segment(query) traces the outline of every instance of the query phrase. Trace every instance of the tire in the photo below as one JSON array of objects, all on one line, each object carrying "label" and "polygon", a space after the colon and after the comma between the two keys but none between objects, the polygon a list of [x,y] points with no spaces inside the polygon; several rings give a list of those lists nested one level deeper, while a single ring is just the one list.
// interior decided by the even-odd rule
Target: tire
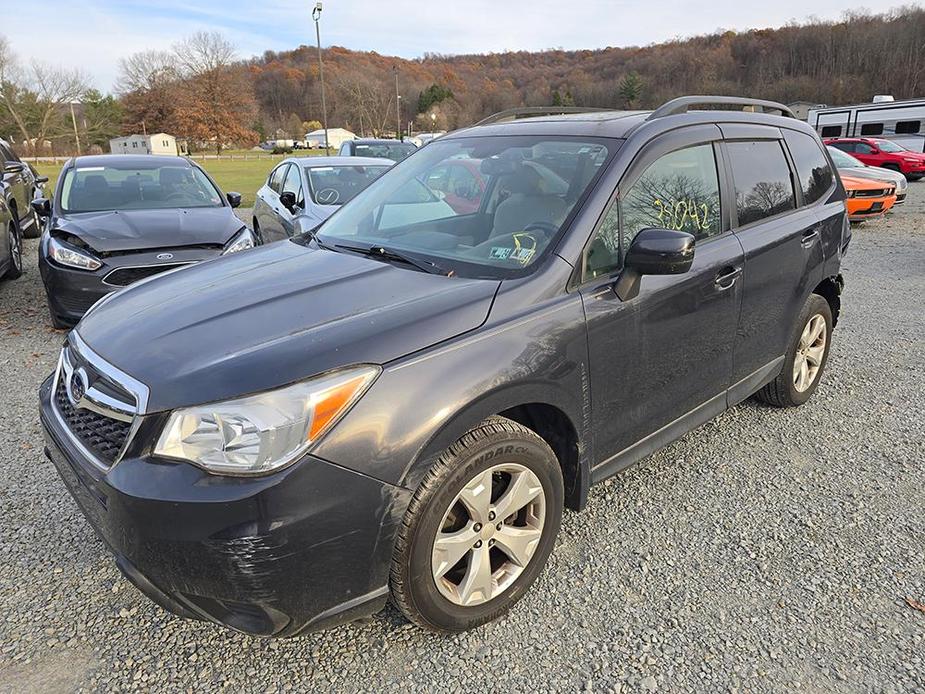
[{"label": "tire", "polygon": [[882,168],[900,173],[901,171],[900,166],[896,164],[892,164],[888,163],[884,164],[880,167]]},{"label": "tire", "polygon": [[922,179],[924,175],[920,174],[912,174],[906,176],[907,180],[912,182],[916,182]]},{"label": "tire", "polygon": [[21,277],[23,268],[22,253],[22,237],[18,223],[14,218],[8,226],[7,232],[9,240],[10,256],[10,262],[7,270],[3,279],[12,280]]},{"label": "tire", "polygon": [[28,230],[23,231],[23,238],[38,238],[41,236],[42,228],[42,219],[30,208],[28,218],[32,218],[33,222],[28,228]]},{"label": "tire", "polygon": [[[392,600],[410,621],[429,630],[446,633],[459,632],[475,628],[504,614],[522,597],[543,570],[559,530],[564,498],[562,474],[557,458],[546,442],[521,424],[494,415],[466,433],[440,456],[418,487],[407,510],[393,552],[390,580]],[[511,515],[496,512],[513,498],[525,499],[534,496]],[[440,535],[457,543],[443,554],[434,551]],[[505,544],[519,541],[521,562],[514,563]],[[452,565],[449,556],[455,547],[461,559]],[[461,499],[463,495],[477,512],[471,513]],[[488,567],[486,573],[473,570],[475,566]],[[484,496],[485,485],[486,480],[492,494]],[[481,585],[490,587],[487,592],[473,587]],[[518,506],[519,501],[508,507],[508,511]],[[477,525],[478,518],[487,521]]]},{"label": "tire", "polygon": [[[830,304],[822,297],[816,294],[811,294],[801,310],[784,362],[781,373],[773,380],[755,394],[760,400],[770,405],[778,407],[792,407],[801,405],[807,401],[815,391],[822,377],[832,343],[832,316]],[[823,343],[820,348],[817,339],[805,346],[806,331],[810,329],[810,321],[824,321]],[[808,381],[797,376],[796,366],[805,362]],[[811,356],[801,358],[803,354]]]}]

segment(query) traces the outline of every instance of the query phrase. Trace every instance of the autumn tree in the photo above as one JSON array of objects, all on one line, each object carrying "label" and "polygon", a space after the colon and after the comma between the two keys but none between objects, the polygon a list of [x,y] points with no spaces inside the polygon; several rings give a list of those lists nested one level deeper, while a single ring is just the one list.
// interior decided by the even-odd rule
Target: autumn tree
[{"label": "autumn tree", "polygon": [[121,101],[123,109],[123,133],[170,131],[174,129],[180,74],[180,68],[175,54],[167,51],[143,51],[120,60],[120,72],[116,88],[122,96]]},{"label": "autumn tree", "polygon": [[252,128],[257,112],[252,83],[245,68],[236,64],[235,47],[219,33],[198,32],[176,45],[175,52],[183,84],[178,93],[175,121],[178,133],[193,140],[211,142],[218,153],[229,143],[256,144],[258,135]]},{"label": "autumn tree", "polygon": [[0,36],[0,107],[13,130],[21,137],[28,151],[35,153],[45,140],[62,135],[67,132],[69,122],[66,117],[71,104],[77,101],[87,88],[87,77],[80,70],[55,67],[34,61],[26,68],[21,65],[4,37]]}]

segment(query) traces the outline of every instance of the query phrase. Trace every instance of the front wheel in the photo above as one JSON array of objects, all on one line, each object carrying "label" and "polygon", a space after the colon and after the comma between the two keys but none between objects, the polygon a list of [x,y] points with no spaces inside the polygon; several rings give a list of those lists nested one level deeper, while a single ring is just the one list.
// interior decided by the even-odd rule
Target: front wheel
[{"label": "front wheel", "polygon": [[491,417],[465,434],[446,450],[426,475],[408,507],[393,555],[390,585],[393,600],[409,620],[422,627],[439,632],[457,632],[471,629],[499,617],[524,595],[545,566],[560,526],[564,497],[562,475],[556,456],[545,441],[527,428],[503,417]]},{"label": "front wheel", "polygon": [[833,319],[830,305],[824,298],[816,294],[811,294],[802,308],[790,346],[786,355],[781,373],[775,379],[758,391],[757,397],[768,404],[780,407],[791,407],[800,405],[807,401],[815,391],[821,378],[828,357],[831,341]]}]

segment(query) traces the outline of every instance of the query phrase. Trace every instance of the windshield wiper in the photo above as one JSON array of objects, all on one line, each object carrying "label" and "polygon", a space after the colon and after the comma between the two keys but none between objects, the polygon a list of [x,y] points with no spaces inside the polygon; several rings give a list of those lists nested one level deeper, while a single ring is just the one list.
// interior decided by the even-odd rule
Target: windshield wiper
[{"label": "windshield wiper", "polygon": [[335,248],[358,253],[368,257],[379,258],[389,261],[405,263],[425,272],[432,274],[438,274],[450,277],[455,273],[451,270],[448,270],[431,261],[416,258],[391,249],[387,249],[381,246],[364,247],[341,244],[334,244]]}]

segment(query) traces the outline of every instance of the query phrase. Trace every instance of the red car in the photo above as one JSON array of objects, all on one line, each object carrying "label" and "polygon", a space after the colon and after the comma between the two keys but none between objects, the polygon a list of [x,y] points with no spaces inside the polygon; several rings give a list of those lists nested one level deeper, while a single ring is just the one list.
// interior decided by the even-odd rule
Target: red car
[{"label": "red car", "polygon": [[825,143],[850,154],[867,165],[889,169],[903,173],[908,179],[913,181],[921,179],[925,174],[925,154],[911,151],[889,140],[876,138],[834,138],[825,140]]}]

